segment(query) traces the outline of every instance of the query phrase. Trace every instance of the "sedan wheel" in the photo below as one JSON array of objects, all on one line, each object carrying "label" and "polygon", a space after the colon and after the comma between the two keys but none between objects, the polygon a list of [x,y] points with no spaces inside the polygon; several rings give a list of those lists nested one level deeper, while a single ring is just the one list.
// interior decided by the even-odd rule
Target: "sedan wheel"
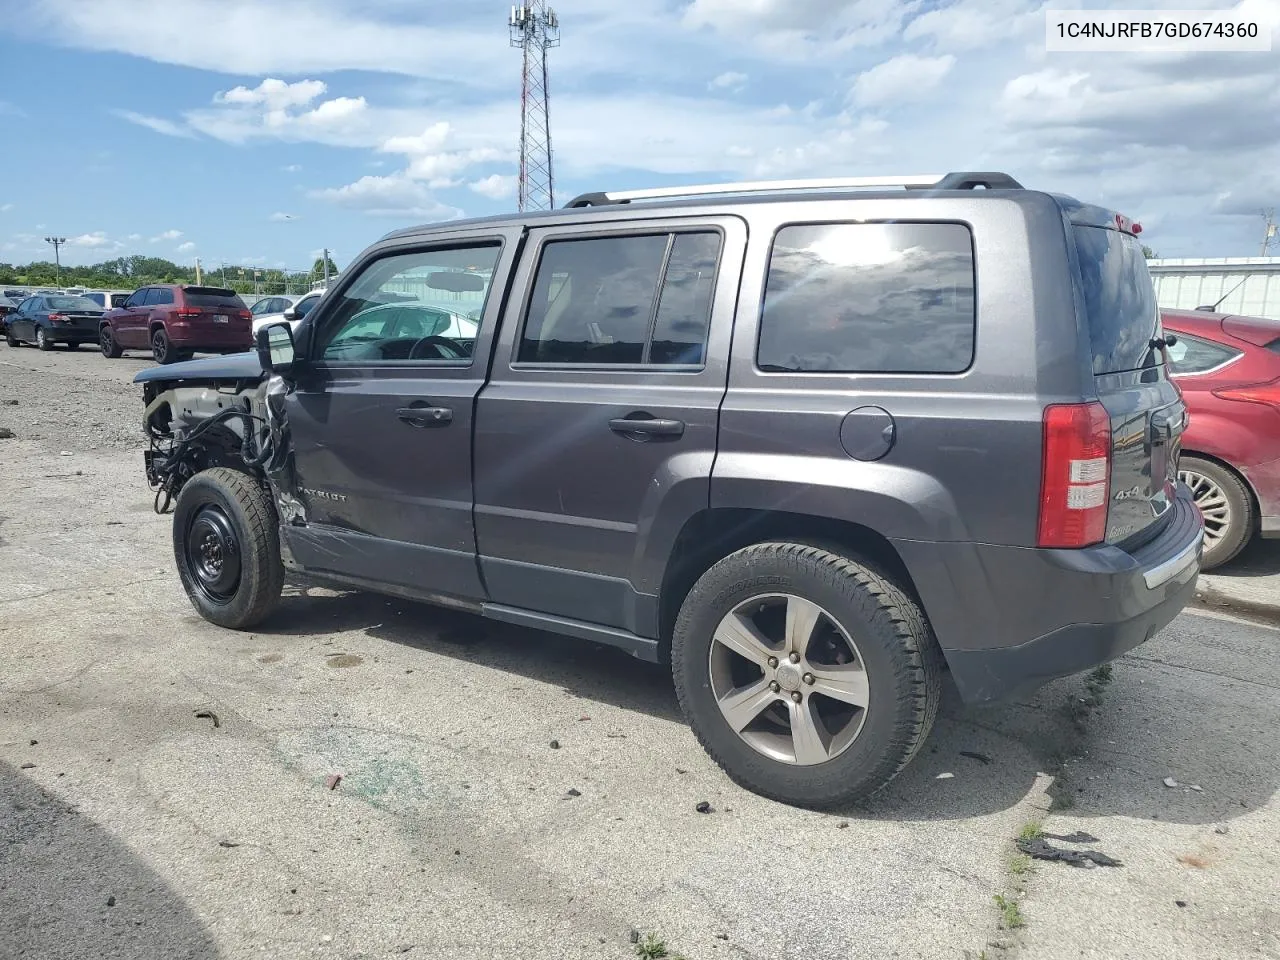
[{"label": "sedan wheel", "polygon": [[39,350],[44,351],[49,351],[53,349],[53,342],[47,336],[43,328],[37,328],[36,333],[36,345]]},{"label": "sedan wheel", "polygon": [[1235,557],[1251,538],[1255,525],[1255,509],[1253,497],[1240,478],[1228,468],[1216,462],[1184,454],[1179,467],[1179,480],[1187,485],[1204,520],[1205,539],[1201,568],[1207,570],[1220,566]]}]

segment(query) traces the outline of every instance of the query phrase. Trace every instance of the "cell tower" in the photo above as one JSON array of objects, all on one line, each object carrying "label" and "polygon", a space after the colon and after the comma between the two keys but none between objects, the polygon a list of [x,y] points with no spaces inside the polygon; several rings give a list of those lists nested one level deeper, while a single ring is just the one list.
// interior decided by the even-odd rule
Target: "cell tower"
[{"label": "cell tower", "polygon": [[523,63],[519,191],[519,210],[553,209],[554,193],[551,136],[549,122],[549,103],[547,50],[560,44],[558,17],[554,10],[547,6],[545,0],[534,0],[526,5],[512,6],[509,24],[511,45],[523,49]]}]

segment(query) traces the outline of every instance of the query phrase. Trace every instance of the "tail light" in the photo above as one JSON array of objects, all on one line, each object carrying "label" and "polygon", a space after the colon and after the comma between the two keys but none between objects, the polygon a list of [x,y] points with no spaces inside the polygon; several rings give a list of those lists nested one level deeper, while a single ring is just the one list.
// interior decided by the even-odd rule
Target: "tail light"
[{"label": "tail light", "polygon": [[1109,416],[1100,402],[1051,405],[1044,409],[1042,479],[1038,537],[1039,547],[1074,548],[1089,546],[1105,539],[1111,459],[1111,433]]},{"label": "tail light", "polygon": [[242,320],[252,320],[252,314],[250,310],[246,309],[242,309],[237,313],[238,318]]},{"label": "tail light", "polygon": [[200,311],[196,310],[178,310],[176,316],[180,319],[194,319],[198,318],[202,315]]},{"label": "tail light", "polygon": [[58,313],[50,313],[47,318],[53,322],[66,322],[69,318],[65,315]]},{"label": "tail light", "polygon": [[1211,392],[1220,399],[1257,403],[1280,407],[1280,379],[1268,382],[1215,389]]}]

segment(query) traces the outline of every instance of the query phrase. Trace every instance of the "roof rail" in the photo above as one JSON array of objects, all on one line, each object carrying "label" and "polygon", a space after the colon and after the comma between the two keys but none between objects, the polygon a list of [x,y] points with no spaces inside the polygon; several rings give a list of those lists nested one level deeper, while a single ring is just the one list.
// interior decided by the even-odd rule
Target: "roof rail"
[{"label": "roof rail", "polygon": [[983,188],[990,189],[1022,189],[1022,185],[1007,174],[995,172],[956,172],[943,175],[897,176],[760,181],[679,186],[625,191],[595,192],[580,195],[566,204],[567,209],[616,204],[626,204],[639,200],[655,200],[714,195],[793,191],[807,191],[899,187],[909,189],[941,189],[954,190]]}]

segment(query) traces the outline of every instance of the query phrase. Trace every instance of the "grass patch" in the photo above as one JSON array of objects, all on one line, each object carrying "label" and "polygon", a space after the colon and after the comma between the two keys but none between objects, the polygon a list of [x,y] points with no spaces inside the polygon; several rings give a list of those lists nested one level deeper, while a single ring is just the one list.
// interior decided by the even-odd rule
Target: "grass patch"
[{"label": "grass patch", "polygon": [[1032,821],[1025,824],[1019,834],[1019,839],[1028,842],[1033,841],[1040,838],[1043,834],[1042,825],[1037,821]]},{"label": "grass patch", "polygon": [[1034,866],[1030,857],[1024,854],[1019,854],[1010,863],[1009,867],[1010,873],[1016,877],[1023,877],[1033,872]]},{"label": "grass patch", "polygon": [[664,941],[653,933],[649,933],[644,939],[635,945],[636,956],[642,960],[685,960],[681,955],[670,953]]},{"label": "grass patch", "polygon": [[993,898],[1000,912],[1000,924],[1004,929],[1012,930],[1025,926],[1025,920],[1021,912],[1018,902],[1015,898],[1001,894],[995,894]]}]

